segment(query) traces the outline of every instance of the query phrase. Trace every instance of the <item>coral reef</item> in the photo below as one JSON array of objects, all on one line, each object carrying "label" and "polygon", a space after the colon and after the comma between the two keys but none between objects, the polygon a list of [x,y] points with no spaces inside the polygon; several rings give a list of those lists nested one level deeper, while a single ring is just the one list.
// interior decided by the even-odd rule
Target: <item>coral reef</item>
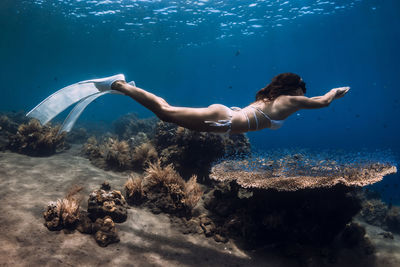
[{"label": "coral reef", "polygon": [[57,202],[50,202],[47,207],[45,212],[43,214],[45,221],[45,226],[50,230],[59,230],[63,228],[72,228],[76,227],[77,223],[79,222],[80,210],[79,211],[81,199],[77,194],[82,190],[82,187],[74,186],[69,191],[65,198],[57,200]]},{"label": "coral reef", "polygon": [[129,169],[131,164],[131,156],[130,149],[131,149],[129,145],[126,141],[121,141],[110,138],[109,138],[107,142],[103,145],[105,145],[103,156],[105,160],[106,165],[112,169]]},{"label": "coral reef", "polygon": [[80,128],[73,128],[71,132],[69,132],[66,136],[66,141],[69,143],[81,144],[85,143],[88,138],[88,133],[86,129],[82,127],[78,127]]},{"label": "coral reef", "polygon": [[[389,206],[381,200],[376,198],[373,194],[371,199],[367,193],[368,192],[362,192],[359,196],[362,201],[362,208],[358,216],[364,221],[372,225],[378,226],[385,230],[400,234],[400,207],[391,205]],[[388,233],[385,235],[389,235],[392,233]]]},{"label": "coral reef", "polygon": [[349,248],[353,248],[357,247],[361,248],[364,252],[365,254],[369,255],[373,253],[375,249],[371,242],[367,237],[366,239],[366,232],[365,228],[360,225],[360,224],[352,222],[347,225],[341,234],[341,240],[345,247]]},{"label": "coral reef", "polygon": [[141,120],[132,114],[128,114],[114,123],[115,130],[119,138],[113,137],[104,138],[100,142],[93,137],[89,138],[83,149],[84,153],[95,166],[108,170],[123,171],[129,170],[142,171],[147,167],[149,163],[154,162],[159,158],[163,167],[172,164],[182,177],[189,179],[192,175],[196,175],[203,182],[207,180],[210,168],[212,163],[224,157],[242,157],[250,154],[250,145],[249,141],[245,135],[238,135],[222,136],[217,134],[207,133],[201,133],[182,128],[170,123],[161,122],[155,123],[156,119],[149,119]]},{"label": "coral reef", "polygon": [[211,133],[202,133],[186,129],[169,123],[159,122],[157,125],[154,141],[155,146],[160,158],[162,165],[173,164],[182,177],[189,178],[193,174],[198,176],[200,180],[204,181],[208,176],[212,163],[224,157],[232,157],[245,156],[250,154],[250,145],[249,141],[245,135],[237,135],[223,136]]},{"label": "coral reef", "polygon": [[88,205],[88,210],[89,216],[93,221],[97,218],[102,218],[108,215],[114,221],[118,223],[124,222],[127,218],[127,207],[125,199],[119,191],[115,190],[111,191],[109,186],[107,186],[107,183],[104,183],[101,189],[93,191],[89,196]]},{"label": "coral reef", "polygon": [[29,118],[25,116],[25,112],[21,111],[17,112],[0,112],[0,131],[5,131],[9,133],[14,134],[17,132],[18,128],[19,125],[25,123],[25,124],[29,122]]},{"label": "coral reef", "polygon": [[140,132],[135,135],[131,136],[128,140],[128,144],[129,143],[131,147],[136,147],[141,145],[145,143],[149,143],[150,141],[147,134],[143,132]]},{"label": "coral reef", "polygon": [[1,115],[0,118],[0,130],[5,132],[12,133],[16,133],[18,129],[18,124],[13,121],[6,115]]},{"label": "coral reef", "polygon": [[133,204],[139,204],[143,203],[155,213],[164,212],[180,216],[190,216],[192,210],[198,202],[202,195],[202,191],[196,181],[196,176],[192,176],[186,183],[179,174],[174,169],[171,164],[161,168],[160,161],[154,163],[150,163],[145,171],[145,175],[143,179],[130,177],[125,186],[126,196],[129,202]]},{"label": "coral reef", "polygon": [[361,207],[357,197],[351,193],[352,189],[341,185],[330,188],[306,189],[295,191],[280,192],[273,189],[255,189],[247,190],[242,188],[233,182],[228,183],[221,183],[218,188],[210,191],[204,200],[205,206],[212,213],[210,217],[218,229],[213,231],[220,235],[234,238],[245,243],[244,245],[252,248],[264,245],[277,243],[284,246],[294,242],[305,245],[328,245],[340,233],[351,220],[354,215],[358,213]]},{"label": "coral reef", "polygon": [[[365,254],[372,253],[371,245],[358,226],[348,226],[354,216],[362,209],[361,200],[357,194],[358,188],[379,181],[386,175],[396,172],[396,167],[386,164],[375,163],[359,165],[343,164],[330,160],[312,162],[302,155],[297,154],[274,160],[267,160],[258,158],[242,160],[227,160],[216,165],[212,168],[210,176],[218,185],[206,195],[204,201],[205,207],[211,212],[202,228],[206,236],[213,236],[217,241],[222,237],[227,237],[237,239],[245,246],[251,248],[272,244],[282,246],[285,250],[294,244],[298,244],[302,247],[329,247],[343,232],[342,241],[350,247],[356,244],[363,244]],[[215,238],[217,233],[220,237]]]},{"label": "coral reef", "polygon": [[[115,131],[119,138],[123,140],[129,140],[133,138],[134,143],[135,142],[135,146],[141,144],[136,141],[143,139],[143,135],[151,139],[154,133],[155,126],[158,119],[154,117],[145,119],[140,119],[134,114],[130,113],[121,117],[114,122]],[[139,136],[139,138],[135,138],[135,136]]]},{"label": "coral reef", "polygon": [[16,134],[9,135],[9,141],[8,148],[12,151],[33,156],[48,156],[56,153],[56,152],[67,148],[65,141],[65,133],[58,134],[59,126],[54,127],[48,126],[44,126],[40,125],[39,121],[32,119],[26,124],[21,124],[18,128]]},{"label": "coral reef", "polygon": [[149,162],[154,162],[158,157],[157,153],[154,147],[151,143],[144,143],[134,148],[126,141],[120,141],[117,139],[110,137],[107,138],[100,144],[95,137],[90,137],[83,147],[83,152],[90,160],[93,165],[106,170],[122,171],[131,170],[143,170]]},{"label": "coral reef", "polygon": [[362,203],[362,210],[360,211],[360,215],[363,219],[366,222],[372,225],[383,227],[385,224],[385,219],[387,215],[388,211],[388,208],[386,204],[379,199],[365,199]]},{"label": "coral reef", "polygon": [[129,145],[126,141],[120,141],[116,139],[110,137],[106,138],[100,145],[95,137],[90,137],[84,145],[82,150],[85,155],[89,158],[92,164],[100,168],[108,170],[124,171],[125,170],[131,169],[132,160],[131,155],[131,149]]},{"label": "coral reef", "polygon": [[9,137],[10,135],[14,135],[17,133],[19,125],[23,123],[27,123],[29,121],[27,117],[25,116],[24,112],[20,111],[22,112],[1,112],[0,115],[0,150],[6,150],[9,143]]},{"label": "coral reef", "polygon": [[137,169],[142,170],[149,166],[147,165],[150,163],[154,163],[158,158],[158,154],[156,150],[152,144],[148,142],[147,143],[143,143],[135,148],[132,155],[132,162],[133,166]]},{"label": "coral reef", "polygon": [[387,226],[387,230],[400,234],[400,207],[398,206],[392,206],[388,211],[386,217],[385,216],[385,221]]}]

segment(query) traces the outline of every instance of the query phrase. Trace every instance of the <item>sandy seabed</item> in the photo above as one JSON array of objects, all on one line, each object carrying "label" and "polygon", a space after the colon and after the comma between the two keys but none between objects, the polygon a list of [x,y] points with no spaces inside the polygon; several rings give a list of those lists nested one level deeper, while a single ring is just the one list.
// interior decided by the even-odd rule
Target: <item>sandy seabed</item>
[{"label": "sandy seabed", "polygon": [[[99,169],[90,164],[88,160],[80,156],[80,146],[74,146],[69,150],[50,157],[31,157],[8,152],[0,153],[0,266],[200,266],[248,266],[283,267],[300,266],[296,259],[288,259],[278,256],[267,248],[256,251],[244,251],[237,247],[232,240],[225,244],[216,242],[211,238],[207,238],[202,235],[184,235],[170,220],[167,214],[156,215],[145,209],[131,207],[128,211],[128,218],[126,222],[117,225],[120,242],[104,248],[97,245],[93,237],[79,232],[67,233],[63,231],[50,231],[44,226],[43,212],[48,202],[64,197],[69,188],[75,184],[85,187],[82,193],[85,197],[82,203],[82,208],[87,209],[86,199],[90,192],[98,188],[103,181],[109,181],[113,189],[122,191],[123,185],[127,179],[127,174],[116,173]],[[396,235],[393,240],[382,237],[380,228],[366,225],[368,235],[377,248],[373,256],[361,257],[345,250],[341,253],[336,263],[330,263],[325,266],[369,266],[396,267],[400,266],[400,236]],[[320,263],[310,262],[305,266],[321,266]]]}]

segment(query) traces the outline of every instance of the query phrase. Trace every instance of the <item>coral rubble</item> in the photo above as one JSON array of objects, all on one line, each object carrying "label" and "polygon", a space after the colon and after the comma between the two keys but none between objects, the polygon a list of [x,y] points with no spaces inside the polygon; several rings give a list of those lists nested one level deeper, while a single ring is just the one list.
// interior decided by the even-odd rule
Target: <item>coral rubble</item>
[{"label": "coral rubble", "polygon": [[9,135],[9,141],[8,148],[12,151],[33,156],[48,156],[53,154],[59,151],[67,148],[65,141],[65,134],[58,134],[59,126],[54,127],[48,126],[42,126],[38,120],[32,119],[27,124],[23,124],[19,125],[17,132]]}]

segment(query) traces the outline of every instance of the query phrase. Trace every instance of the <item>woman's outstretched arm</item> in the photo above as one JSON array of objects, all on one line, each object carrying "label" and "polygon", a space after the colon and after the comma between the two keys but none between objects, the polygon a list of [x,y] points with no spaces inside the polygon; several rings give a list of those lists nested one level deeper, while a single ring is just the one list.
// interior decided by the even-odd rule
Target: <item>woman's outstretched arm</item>
[{"label": "woman's outstretched arm", "polygon": [[314,109],[321,108],[329,106],[331,102],[335,99],[341,98],[342,97],[347,93],[350,88],[351,87],[342,87],[338,88],[335,88],[329,91],[329,92],[322,96],[313,97],[309,98],[304,96],[289,96],[288,100],[291,106],[292,106],[299,110],[302,109]]}]

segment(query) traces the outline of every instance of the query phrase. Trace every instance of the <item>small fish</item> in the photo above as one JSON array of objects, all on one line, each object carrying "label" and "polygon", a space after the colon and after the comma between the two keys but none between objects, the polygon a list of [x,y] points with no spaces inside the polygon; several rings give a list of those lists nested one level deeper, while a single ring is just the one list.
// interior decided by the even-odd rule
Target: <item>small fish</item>
[{"label": "small fish", "polygon": [[235,54],[235,56],[239,56],[240,54],[240,50],[237,50]]}]

